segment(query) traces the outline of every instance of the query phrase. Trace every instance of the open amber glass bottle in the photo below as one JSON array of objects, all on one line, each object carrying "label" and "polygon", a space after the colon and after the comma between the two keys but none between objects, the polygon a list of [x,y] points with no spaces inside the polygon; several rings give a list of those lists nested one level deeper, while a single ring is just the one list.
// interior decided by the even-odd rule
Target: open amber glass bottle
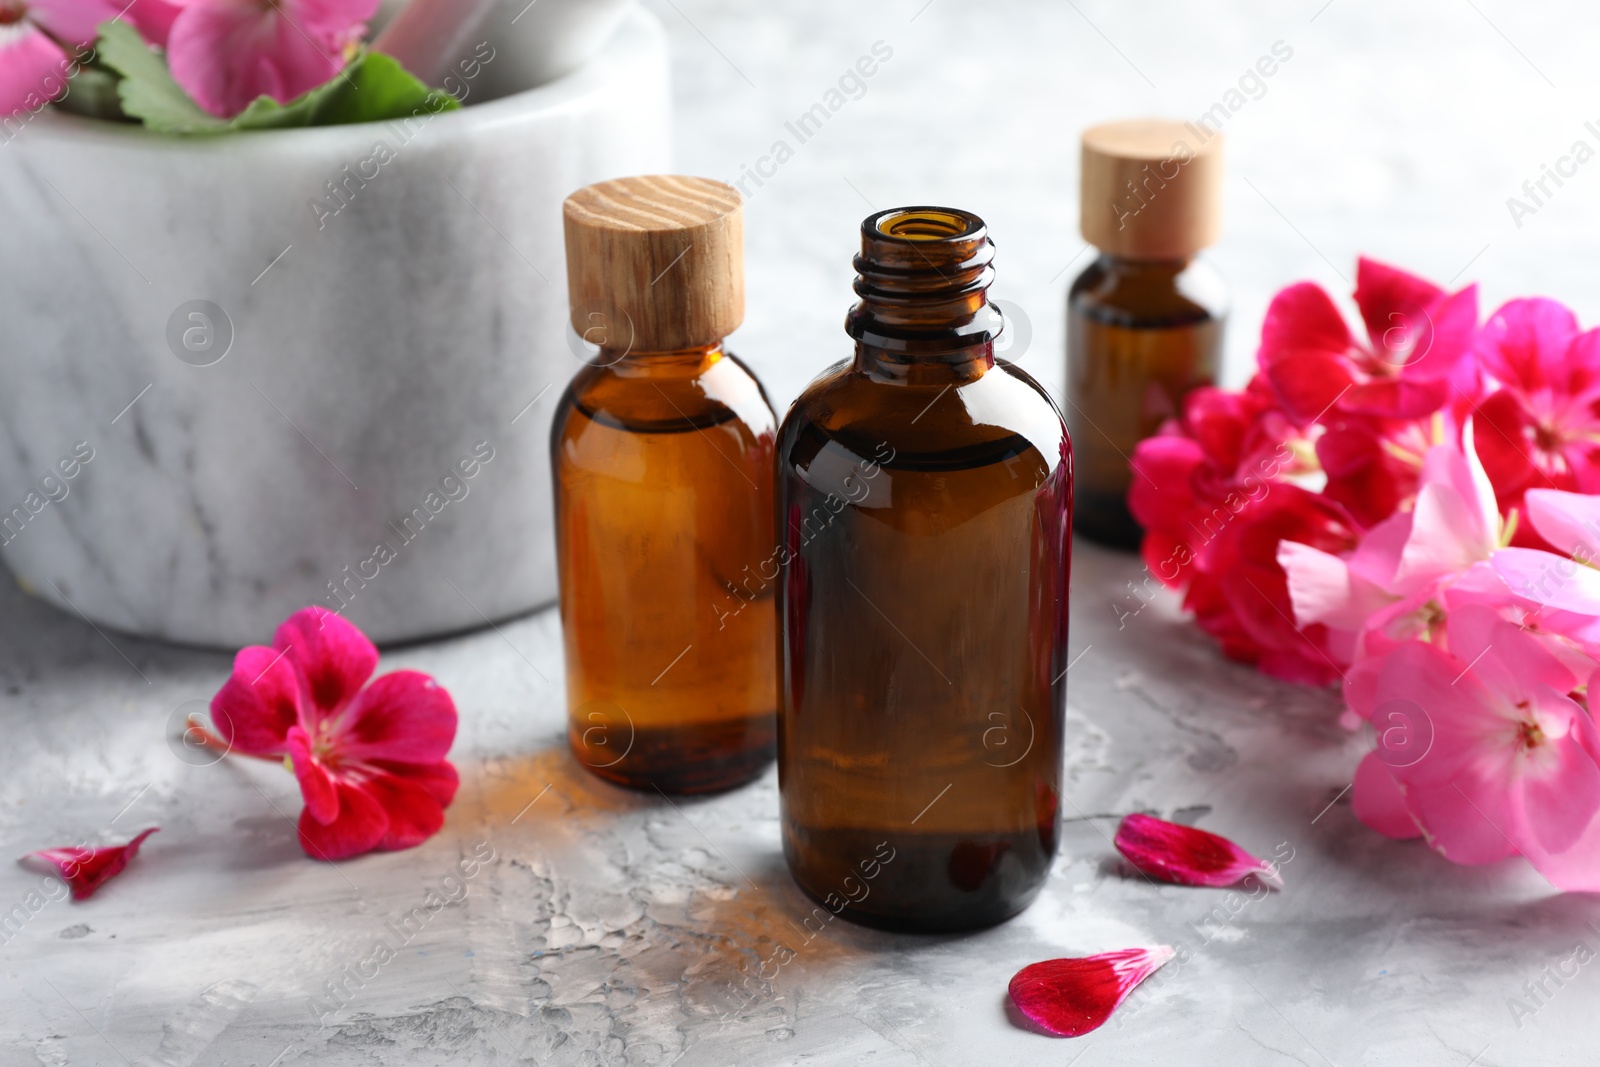
[{"label": "open amber glass bottle", "polygon": [[739,195],[724,184],[691,177],[626,178],[584,188],[566,202],[568,262],[574,329],[600,349],[563,395],[552,432],[556,523],[571,749],[590,770],[623,786],[680,793],[719,790],[747,782],[769,764],[774,750],[775,642],[772,462],[776,419],[758,381],[721,343],[743,318],[742,245]]},{"label": "open amber glass bottle", "polygon": [[1065,425],[1046,393],[1030,376],[992,354],[1001,316],[987,301],[993,246],[981,218],[947,208],[909,208],[877,213],[864,221],[855,288],[861,299],[845,319],[857,351],[813,382],[792,407],[778,436],[778,517],[786,567],[780,591],[779,768],[785,855],[797,883],[829,913],[896,930],[961,929],[996,923],[1023,909],[1039,891],[1056,851],[1065,683],[1072,456]]},{"label": "open amber glass bottle", "polygon": [[1196,253],[1217,239],[1222,162],[1220,134],[1163,120],[1130,120],[1094,127],[1083,134],[1080,221],[1083,237],[1101,253],[1072,284],[1068,298],[1066,415],[1077,453],[1075,523],[1077,531],[1103,544],[1136,549],[1143,533],[1127,507],[1134,447],[1180,413],[1184,399],[1193,388],[1213,383],[1219,370],[1227,299],[1221,275]]}]

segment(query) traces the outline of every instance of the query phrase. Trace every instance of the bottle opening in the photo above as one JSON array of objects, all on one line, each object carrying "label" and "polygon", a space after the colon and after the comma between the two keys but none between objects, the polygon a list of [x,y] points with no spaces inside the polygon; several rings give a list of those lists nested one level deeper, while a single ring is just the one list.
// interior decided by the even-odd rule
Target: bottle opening
[{"label": "bottle opening", "polygon": [[947,207],[914,206],[884,210],[870,215],[862,222],[862,252],[853,260],[858,276],[853,288],[862,299],[847,317],[846,330],[852,337],[878,350],[939,356],[990,342],[1000,331],[988,309],[986,292],[993,278],[994,247],[983,220],[972,212]]},{"label": "bottle opening", "polygon": [[950,240],[966,235],[983,226],[982,221],[966,213],[940,208],[896,209],[879,217],[875,229],[887,236],[916,241]]}]

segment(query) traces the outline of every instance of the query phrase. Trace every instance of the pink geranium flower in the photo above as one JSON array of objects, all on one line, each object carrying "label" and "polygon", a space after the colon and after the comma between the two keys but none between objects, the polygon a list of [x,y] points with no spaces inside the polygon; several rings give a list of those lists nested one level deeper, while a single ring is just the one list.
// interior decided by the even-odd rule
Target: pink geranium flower
[{"label": "pink geranium flower", "polygon": [[[1473,431],[1470,423],[1464,434],[1466,445],[1441,444],[1428,451],[1413,508],[1394,515],[1366,533],[1351,554],[1336,555],[1309,544],[1284,541],[1276,555],[1287,576],[1295,619],[1302,628],[1320,624],[1350,638],[1351,660],[1359,665],[1354,677],[1347,676],[1347,688],[1363,679],[1359,670],[1361,659],[1382,652],[1399,641],[1431,637],[1446,619],[1443,591],[1475,565],[1488,560],[1500,544],[1502,525],[1493,490],[1471,446]],[[1357,692],[1347,692],[1353,711],[1364,713],[1366,703]]]},{"label": "pink geranium flower", "polygon": [[1574,313],[1556,301],[1540,298],[1512,300],[1495,312],[1484,327],[1476,349],[1479,361],[1500,388],[1481,401],[1477,449],[1506,509],[1519,505],[1526,490],[1538,488],[1600,493],[1600,329],[1580,333]]},{"label": "pink geranium flower", "polygon": [[250,646],[238,652],[231,677],[212,701],[212,715],[222,744],[247,755],[289,759],[306,803],[299,821],[299,838],[308,855],[335,861],[375,849],[392,850],[413,847],[438,831],[458,785],[457,771],[445,758],[454,738],[458,715],[449,694],[424,673],[397,670],[363,687],[377,666],[377,650],[355,625],[321,607],[307,607],[279,626],[272,647]]},{"label": "pink geranium flower", "polygon": [[1560,890],[1600,890],[1600,735],[1588,713],[1565,694],[1582,682],[1533,636],[1480,605],[1453,612],[1447,628],[1449,650],[1421,641],[1403,643],[1384,656],[1376,685],[1376,721],[1402,733],[1395,743],[1380,733],[1379,748],[1366,757],[1355,779],[1355,810],[1364,822],[1391,836],[1408,836],[1419,829],[1432,847],[1457,863],[1481,864],[1522,853]]},{"label": "pink geranium flower", "polygon": [[66,94],[67,74],[75,72],[74,62],[95,39],[99,23],[116,18],[123,8],[106,0],[0,0],[0,118],[37,110]]},{"label": "pink geranium flower", "polygon": [[349,49],[359,41],[380,0],[190,0],[172,25],[167,48],[172,77],[206,110],[221,117],[233,117],[263,94],[283,104],[330,80],[344,69]]}]

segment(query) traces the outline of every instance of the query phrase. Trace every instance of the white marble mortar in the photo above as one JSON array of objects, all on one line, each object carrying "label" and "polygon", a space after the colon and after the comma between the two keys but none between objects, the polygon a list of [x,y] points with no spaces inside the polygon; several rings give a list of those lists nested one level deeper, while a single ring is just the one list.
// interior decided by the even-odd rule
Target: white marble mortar
[{"label": "white marble mortar", "polygon": [[664,33],[652,15],[635,10],[605,50],[573,73],[530,91],[412,122],[179,139],[47,112],[0,148],[0,520],[0,554],[26,590],[105,627],[189,643],[230,646],[267,640],[277,622],[307,602],[341,606],[378,641],[407,640],[475,626],[535,608],[555,597],[547,436],[553,405],[579,363],[567,343],[560,203],[573,188],[612,176],[669,169],[669,84]]}]

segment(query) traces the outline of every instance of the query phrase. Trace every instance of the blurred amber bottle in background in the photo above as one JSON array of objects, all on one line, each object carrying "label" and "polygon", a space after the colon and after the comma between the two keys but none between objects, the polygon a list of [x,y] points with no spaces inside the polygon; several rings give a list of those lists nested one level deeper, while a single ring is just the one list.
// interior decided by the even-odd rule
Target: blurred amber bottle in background
[{"label": "blurred amber bottle in background", "polygon": [[660,176],[619,179],[585,187],[566,200],[564,214],[572,325],[600,353],[573,380],[559,404],[552,433],[557,546],[571,749],[594,772],[623,786],[683,793],[726,789],[756,777],[773,756],[775,726],[773,470],[774,414],[759,382],[722,344],[743,319],[742,206],[737,192],[723,183],[699,178]]},{"label": "blurred amber bottle in background", "polygon": [[1143,532],[1127,508],[1133,448],[1181,410],[1184,396],[1197,386],[1213,383],[1219,371],[1228,292],[1218,272],[1196,254],[1218,239],[1223,162],[1221,134],[1182,123],[1159,120],[1127,120],[1093,127],[1082,134],[1080,226],[1084,239],[1100,253],[1070,286],[1067,315],[1067,418],[1077,458],[1074,528],[1092,540],[1119,547],[1138,547]]},{"label": "blurred amber bottle in background", "polygon": [[944,930],[992,925],[1022,910],[1041,888],[1056,851],[1065,687],[1072,467],[1072,447],[1055,404],[1028,374],[993,355],[1001,317],[987,299],[994,249],[981,218],[947,208],[906,208],[874,214],[862,224],[855,288],[861,299],[845,319],[856,352],[807,387],[784,420],[777,446],[779,513],[785,568],[780,594],[779,774],[785,855],[794,878],[819,905],[807,927],[836,915],[891,929]]}]

